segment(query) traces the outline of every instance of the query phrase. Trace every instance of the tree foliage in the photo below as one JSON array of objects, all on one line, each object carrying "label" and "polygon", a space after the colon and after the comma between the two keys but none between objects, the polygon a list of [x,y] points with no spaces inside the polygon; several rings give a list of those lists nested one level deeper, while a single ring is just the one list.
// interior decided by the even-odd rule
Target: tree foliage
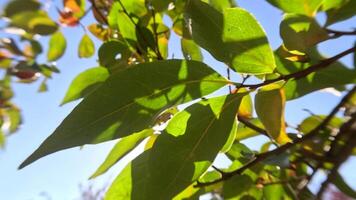
[{"label": "tree foliage", "polygon": [[[355,154],[356,140],[356,68],[343,65],[339,59],[355,52],[355,45],[331,57],[324,57],[318,52],[317,44],[348,35],[356,35],[355,31],[332,30],[328,26],[352,18],[356,12],[355,0],[266,0],[283,13],[279,29],[283,43],[273,51],[263,28],[251,13],[230,0],[63,0],[63,5],[56,5],[57,15],[50,14],[40,0],[11,0],[6,3],[2,12],[4,37],[0,41],[0,66],[4,71],[0,86],[0,145],[4,144],[6,136],[14,132],[21,122],[20,111],[11,101],[13,94],[11,87],[12,80],[28,83],[43,79],[39,91],[46,91],[46,81],[59,71],[54,63],[63,56],[67,48],[74,48],[62,31],[65,27],[85,29],[83,35],[78,44],[78,58],[88,58],[98,55],[98,65],[83,72],[74,79],[61,104],[83,99],[50,136],[19,166],[22,168],[47,155],[69,148],[119,139],[105,161],[90,178],[94,178],[104,173],[144,141],[146,144],[144,151],[130,162],[118,175],[106,193],[105,199],[196,199],[205,194],[210,194],[211,198],[239,199],[320,199],[329,184],[335,185],[339,190],[352,198],[356,198],[355,192],[343,179],[339,172],[340,165]],[[330,86],[345,94],[328,115],[312,114],[293,129],[286,122],[285,109],[289,101]],[[226,65],[227,75],[222,75],[204,63],[202,49],[206,50],[212,57]],[[175,59],[168,54],[170,37],[174,33],[180,37],[183,59]],[[327,172],[327,177],[317,194],[311,193],[307,187],[316,172],[321,170]],[[257,152],[244,144],[244,140],[257,136],[269,139]],[[216,168],[213,163],[218,154],[224,154],[232,165],[225,169]],[[316,14],[324,12],[328,18],[323,25],[316,18]],[[82,24],[82,18],[92,15],[92,24]],[[45,50],[39,36],[50,38]],[[231,74],[240,75],[241,81],[232,80]],[[93,37],[101,41],[97,50]],[[46,60],[38,59],[42,54],[46,55]]]}]

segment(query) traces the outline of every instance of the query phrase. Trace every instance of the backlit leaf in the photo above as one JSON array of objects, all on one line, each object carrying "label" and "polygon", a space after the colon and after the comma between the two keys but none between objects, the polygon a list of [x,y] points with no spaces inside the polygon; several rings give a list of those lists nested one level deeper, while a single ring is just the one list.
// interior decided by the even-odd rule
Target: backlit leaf
[{"label": "backlit leaf", "polygon": [[96,67],[87,70],[79,74],[72,82],[63,100],[62,101],[61,105],[84,97],[88,95],[101,85],[109,76],[109,73],[107,69],[103,67]]},{"label": "backlit leaf", "polygon": [[273,54],[266,37],[264,30],[254,17],[248,12],[241,8],[232,8],[224,9],[223,13],[219,12],[209,5],[198,0],[190,0],[187,6],[186,15],[191,21],[192,36],[196,43],[211,53],[216,59],[225,63],[238,72],[249,74],[261,74],[272,73],[275,67],[275,63]]},{"label": "backlit leaf", "polygon": [[58,32],[52,35],[49,41],[49,48],[47,54],[47,60],[50,61],[55,61],[62,57],[66,49],[67,44],[64,36],[61,31],[60,33],[58,30]]},{"label": "backlit leaf", "polygon": [[[125,194],[130,193],[131,198],[125,199],[170,199],[190,185],[202,175],[208,168],[218,153],[225,143],[233,127],[237,110],[241,100],[242,94],[218,97],[202,101],[191,106],[177,114],[169,123],[165,131],[158,137],[151,150],[146,151],[141,157],[135,159],[131,167],[132,181],[132,188],[125,188],[132,191],[126,191]],[[147,159],[144,165],[134,165],[141,162],[144,155]],[[109,195],[112,197],[107,199],[121,199],[120,196]],[[111,186],[118,188],[115,183]],[[162,177],[162,172],[166,173]]]},{"label": "backlit leaf", "polygon": [[82,38],[79,44],[78,50],[78,54],[79,58],[89,58],[93,56],[95,52],[95,47],[94,43],[91,39],[86,33]]},{"label": "backlit leaf", "polygon": [[189,40],[189,39],[182,38],[181,41],[181,45],[183,54],[185,58],[185,59],[190,60],[202,61],[203,57],[199,47],[193,40]]},{"label": "backlit leaf", "polygon": [[328,39],[328,33],[322,28],[320,26],[314,19],[307,16],[292,14],[287,14],[281,23],[280,28],[280,33],[284,43],[284,45],[288,50],[292,51],[296,50],[301,52],[305,52],[309,48],[324,40]]},{"label": "backlit leaf", "polygon": [[196,61],[166,60],[136,65],[118,73],[112,75],[98,88],[84,99],[67,117],[55,131],[52,135],[47,138],[43,143],[20,167],[21,168],[44,156],[60,150],[82,145],[97,143],[124,137],[152,126],[155,117],[167,108],[199,98],[212,92],[227,84],[227,80],[223,78],[206,65]]},{"label": "backlit leaf", "polygon": [[153,130],[151,129],[147,129],[142,131],[125,137],[119,140],[116,144],[112,149],[104,161],[90,178],[94,178],[104,173],[108,170],[122,158],[126,155],[133,149],[143,140],[147,137],[153,134]]}]

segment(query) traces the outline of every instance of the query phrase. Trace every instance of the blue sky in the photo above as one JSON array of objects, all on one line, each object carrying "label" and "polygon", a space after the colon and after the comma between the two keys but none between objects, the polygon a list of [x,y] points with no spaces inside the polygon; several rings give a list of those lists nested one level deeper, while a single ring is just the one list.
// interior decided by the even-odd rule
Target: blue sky
[{"label": "blue sky", "polygon": [[[49,91],[41,94],[36,92],[40,82],[29,85],[14,83],[15,95],[14,101],[21,108],[24,119],[24,123],[18,132],[9,138],[5,149],[0,151],[0,199],[21,200],[49,199],[40,194],[45,191],[53,200],[66,200],[76,199],[79,195],[79,184],[87,185],[92,184],[98,188],[109,183],[134,155],[130,155],[122,161],[105,175],[92,181],[87,180],[102,161],[115,142],[109,142],[97,145],[87,145],[83,149],[75,148],[50,155],[19,171],[17,169],[18,165],[31,153],[35,150],[44,139],[49,136],[52,132],[79,101],[60,107],[59,105],[72,79],[79,73],[88,68],[97,66],[96,57],[89,59],[78,59],[77,54],[77,46],[83,33],[82,28],[62,28],[68,40],[68,47],[65,55],[57,64],[62,73],[48,81]],[[295,101],[288,102],[286,110],[287,123],[296,124],[309,115],[301,109],[307,108],[318,114],[327,114],[340,99],[329,93],[317,92]],[[277,48],[281,43],[279,35],[279,23],[282,17],[282,13],[262,0],[238,0],[240,6],[252,12],[265,29],[273,49]],[[329,41],[319,47],[322,53],[332,56],[354,45],[354,37],[345,37]],[[356,189],[356,174],[351,168],[356,166],[356,159],[352,158],[343,168],[343,174],[352,187]],[[170,46],[170,55],[174,54],[175,59],[181,57],[178,37],[173,34]],[[206,63],[224,73],[224,65],[216,61],[205,52],[204,57]],[[352,20],[337,24],[332,27],[337,30],[346,30],[356,24],[355,16]],[[318,184],[323,178],[322,174],[313,181],[312,189],[317,189]],[[342,60],[347,66],[352,66],[352,56],[346,56]],[[263,141],[259,139],[255,139],[247,142],[256,148]],[[84,19],[83,24],[90,24],[92,18],[89,16]],[[318,19],[322,22],[326,19],[324,15],[318,15]],[[224,165],[224,159],[219,159],[218,165]],[[42,37],[43,44],[47,44],[48,38]]]}]

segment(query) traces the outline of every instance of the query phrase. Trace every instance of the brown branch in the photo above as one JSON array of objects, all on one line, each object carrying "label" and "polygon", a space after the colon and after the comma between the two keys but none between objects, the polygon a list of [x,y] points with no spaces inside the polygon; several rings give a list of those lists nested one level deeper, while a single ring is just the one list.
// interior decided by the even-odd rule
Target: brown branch
[{"label": "brown branch", "polygon": [[108,24],[108,22],[106,18],[97,6],[95,2],[95,0],[89,0],[91,3],[93,8],[96,12],[96,14],[97,12],[99,16],[103,21],[104,22],[106,23],[104,24]]},{"label": "brown branch", "polygon": [[352,31],[341,31],[329,29],[325,29],[327,32],[333,34],[332,38],[333,37],[338,37],[346,35],[356,35],[356,30]]},{"label": "brown branch", "polygon": [[239,87],[243,87],[251,89],[256,89],[263,86],[280,81],[287,81],[291,79],[295,79],[295,80],[308,76],[308,75],[321,69],[323,69],[327,67],[338,60],[339,59],[351,53],[355,52],[356,48],[355,46],[342,52],[330,58],[323,60],[319,63],[311,66],[303,70],[293,73],[286,75],[282,75],[279,77],[274,79],[270,79],[258,84],[248,84],[238,83],[237,86]]},{"label": "brown branch", "polygon": [[272,137],[267,133],[267,131],[262,128],[259,127],[255,125],[243,117],[239,116],[238,117],[238,121],[242,123],[247,127],[253,130],[255,130],[255,131],[264,135],[273,141],[274,141]]},{"label": "brown branch", "polygon": [[[328,175],[326,180],[322,183],[321,187],[316,196],[317,200],[321,199],[330,182],[334,182],[332,181],[337,177],[339,168],[347,159],[352,153],[354,148],[356,145],[356,113],[354,113],[349,121],[344,124],[343,125],[340,129],[339,134],[345,135],[349,135],[348,141],[340,150],[335,152],[331,148],[327,155],[328,156],[334,154],[335,158],[337,159],[334,163],[333,167],[330,171]],[[335,141],[333,142],[337,142],[339,141]]]},{"label": "brown branch", "polygon": [[214,180],[214,181],[203,183],[198,183],[194,186],[196,187],[200,187],[212,185],[229,179],[234,176],[240,174],[249,168],[260,162],[265,160],[270,157],[279,155],[287,151],[298,144],[299,144],[308,140],[311,139],[319,134],[321,130],[322,130],[327,126],[337,113],[349,100],[356,91],[356,86],[354,86],[342,99],[334,108],[324,120],[315,128],[303,137],[302,138],[298,138],[293,141],[293,143],[288,143],[273,150],[264,153],[258,154],[251,160],[246,164],[238,169],[234,171],[226,173],[219,179]]},{"label": "brown branch", "polygon": [[281,184],[285,184],[293,182],[296,182],[306,178],[305,176],[301,176],[299,177],[292,177],[291,179],[281,180],[270,182],[262,182],[261,184],[265,186],[270,185]]}]

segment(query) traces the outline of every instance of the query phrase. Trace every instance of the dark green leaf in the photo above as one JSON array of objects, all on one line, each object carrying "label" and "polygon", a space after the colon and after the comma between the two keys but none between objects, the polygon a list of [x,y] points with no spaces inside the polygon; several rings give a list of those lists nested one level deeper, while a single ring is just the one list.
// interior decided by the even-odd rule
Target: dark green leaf
[{"label": "dark green leaf", "polygon": [[87,70],[79,74],[72,82],[61,104],[62,105],[75,100],[85,97],[95,90],[97,88],[109,77],[109,73],[107,69],[103,67],[96,67]]},{"label": "dark green leaf", "polygon": [[195,42],[208,51],[218,60],[227,64],[238,72],[250,74],[261,74],[272,73],[275,67],[275,63],[273,54],[266,37],[264,30],[254,17],[248,12],[241,8],[226,8],[222,14],[209,5],[198,0],[190,0],[187,5],[186,14],[191,21],[192,35]]},{"label": "dark green leaf", "polygon": [[12,0],[14,1],[10,1],[6,6],[4,10],[4,16],[9,17],[9,18],[19,13],[29,11],[35,11],[40,9],[41,5],[38,1],[34,0]]},{"label": "dark green leaf", "polygon": [[330,9],[326,12],[327,16],[327,19],[326,26],[332,25],[332,24],[343,21],[355,16],[356,12],[356,1],[352,0],[350,0],[342,2],[342,6],[331,9]]},{"label": "dark green leaf", "polygon": [[236,160],[245,159],[249,160],[253,158],[254,154],[254,152],[250,150],[247,146],[239,142],[235,142],[232,146],[230,150],[227,153],[227,154],[231,160]]},{"label": "dark green leaf", "polygon": [[136,65],[118,73],[113,74],[103,85],[98,88],[83,100],[61,124],[50,137],[46,139],[43,143],[20,167],[21,168],[44,156],[60,150],[82,145],[102,142],[126,136],[144,129],[152,125],[155,117],[167,108],[195,99],[208,94],[227,84],[227,80],[223,78],[206,65],[202,63],[193,61],[169,60],[167,61],[160,61]]},{"label": "dark green leaf", "polygon": [[[126,193],[131,193],[131,199],[170,199],[190,185],[202,175],[208,168],[220,150],[224,145],[229,135],[233,130],[233,124],[235,120],[236,111],[241,101],[242,94],[234,94],[236,95],[224,96],[202,101],[191,106],[177,114],[169,123],[165,131],[158,137],[151,150],[145,152],[147,159],[144,165],[133,166],[136,162],[140,162],[142,157],[134,160],[131,170],[132,178],[132,191]],[[120,196],[112,196],[112,199],[120,199]],[[164,171],[164,176],[161,175]]]},{"label": "dark green leaf", "polygon": [[131,53],[128,48],[128,47],[124,42],[118,41],[110,41],[105,43],[99,48],[98,53],[99,59],[99,63],[109,69],[110,72],[117,70],[121,70],[126,68],[128,64],[127,63],[126,57],[127,57],[132,54]]},{"label": "dark green leaf", "polygon": [[247,175],[238,175],[234,176],[225,182],[223,188],[223,195],[224,199],[235,199],[235,198],[243,196],[243,194],[246,194],[250,188],[251,187],[254,185],[253,180]]}]

